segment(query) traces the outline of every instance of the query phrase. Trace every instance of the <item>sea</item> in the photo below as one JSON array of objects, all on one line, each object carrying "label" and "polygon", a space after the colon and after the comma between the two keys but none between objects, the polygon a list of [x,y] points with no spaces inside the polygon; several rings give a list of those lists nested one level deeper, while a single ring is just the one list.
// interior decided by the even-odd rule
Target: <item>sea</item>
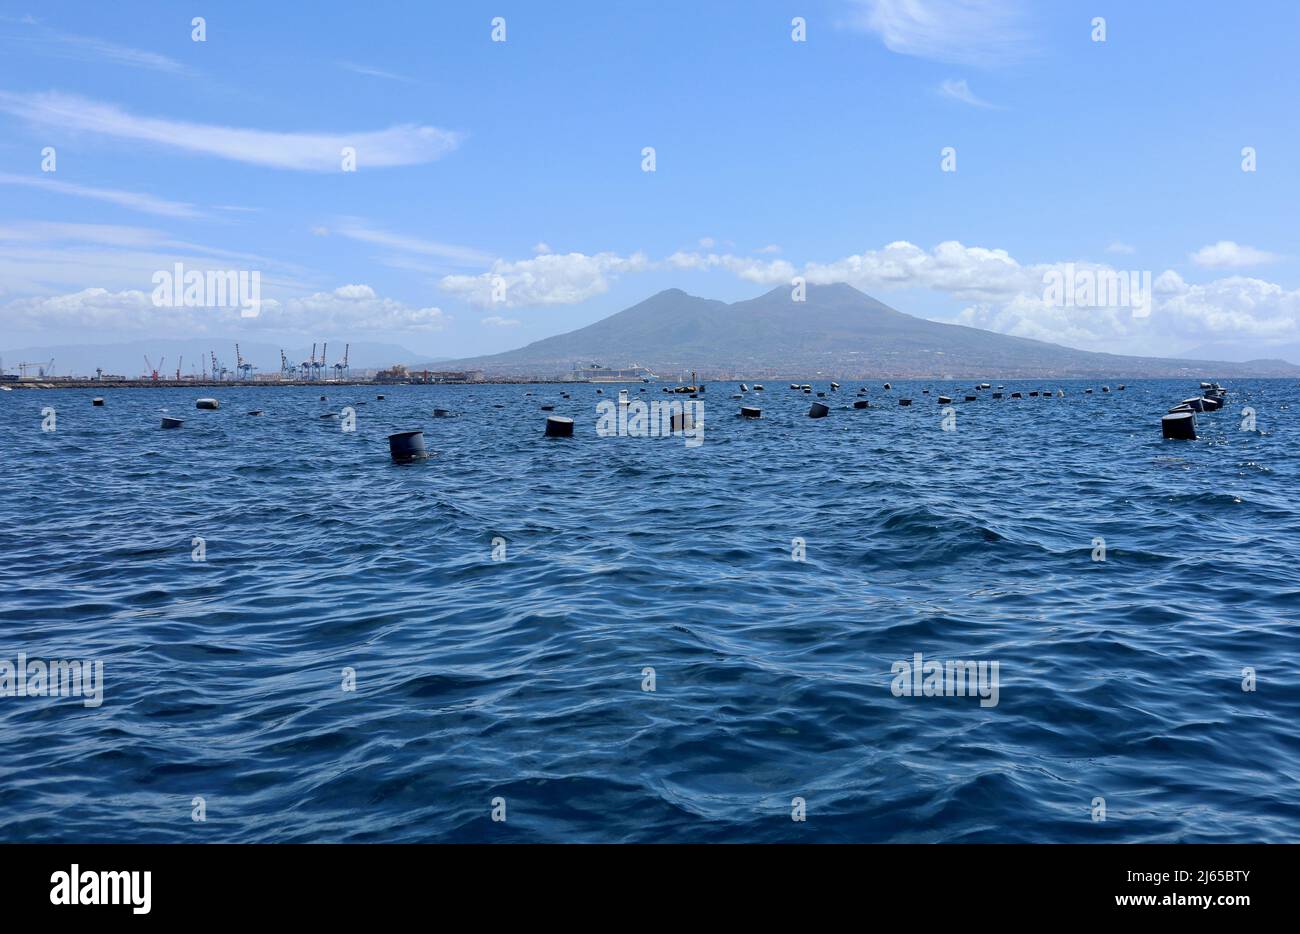
[{"label": "sea", "polygon": [[[783,382],[710,382],[695,401],[648,384],[26,389],[0,393],[0,840],[78,842],[1297,842],[1300,831],[1300,388],[1294,380],[1226,381],[1226,406],[1198,416],[1198,441],[1162,440],[1160,417],[1210,375],[1178,380],[1096,381],[972,380],[813,382],[810,395]],[[698,404],[691,436],[601,428],[620,387],[636,401]],[[423,429],[429,458],[400,466],[389,458],[389,434]],[[573,418],[573,437],[546,437],[548,415]]]}]

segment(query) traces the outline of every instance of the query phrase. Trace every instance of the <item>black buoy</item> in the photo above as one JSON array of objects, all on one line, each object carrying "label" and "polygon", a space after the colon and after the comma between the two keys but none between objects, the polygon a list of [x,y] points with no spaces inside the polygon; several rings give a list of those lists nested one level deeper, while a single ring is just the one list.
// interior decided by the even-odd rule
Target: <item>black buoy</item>
[{"label": "black buoy", "polygon": [[1093,389],[1089,388],[1088,388],[1084,390],[1085,394],[1091,394],[1093,393]]},{"label": "black buoy", "polygon": [[746,384],[745,383],[741,383],[739,388],[741,392],[747,392],[748,388]]},{"label": "black buoy", "polygon": [[377,400],[383,400],[385,399],[385,395],[381,394],[377,395]]},{"label": "black buoy", "polygon": [[1039,392],[1037,391],[1031,391],[1027,394],[1031,397],[1037,397],[1039,396]]},{"label": "black buoy", "polygon": [[170,429],[179,428],[183,426],[184,421],[183,419],[167,416],[163,416],[161,422],[161,428]]},{"label": "black buoy", "polygon": [[892,387],[890,383],[887,382],[883,384],[883,388],[886,390],[890,390]]},{"label": "black buoy", "polygon": [[102,397],[96,397],[92,399],[92,405],[101,407],[104,405],[104,401]]},{"label": "black buoy", "polygon": [[1182,400],[1181,405],[1188,406],[1193,411],[1200,412],[1205,410],[1205,399],[1201,397],[1195,397]]},{"label": "black buoy", "polygon": [[858,399],[853,402],[853,409],[867,409],[870,405],[869,400],[863,399]]},{"label": "black buoy", "polygon": [[740,416],[747,418],[761,418],[761,409],[756,407],[741,407],[739,412]]},{"label": "black buoy", "polygon": [[428,457],[424,442],[423,431],[415,430],[396,433],[388,436],[391,457],[394,463],[403,464],[423,459]]},{"label": "black buoy", "polygon": [[1195,414],[1191,412],[1170,413],[1162,417],[1162,438],[1173,440],[1197,440],[1197,434]]},{"label": "black buoy", "polygon": [[449,410],[444,409],[440,408],[435,408],[433,412],[434,417],[441,418],[450,417],[451,414]]},{"label": "black buoy", "polygon": [[829,384],[832,391],[837,391],[840,387],[840,383],[833,381]]},{"label": "black buoy", "polygon": [[824,392],[817,392],[816,395],[820,398],[824,398],[826,397],[826,393]]},{"label": "black buoy", "polygon": [[570,437],[573,435],[574,427],[573,419],[559,416],[548,416],[546,426],[545,433],[547,437]]},{"label": "black buoy", "polygon": [[756,391],[765,391],[763,385],[759,384],[755,384],[753,388]]},{"label": "black buoy", "polygon": [[1022,398],[1022,392],[1016,391],[1011,393],[1010,398]]},{"label": "black buoy", "polygon": [[219,408],[219,404],[217,400],[212,398],[201,398],[196,401],[196,409],[215,410]]},{"label": "black buoy", "polygon": [[545,411],[547,412],[554,411],[555,407],[553,404],[545,404],[540,407],[540,411]]},{"label": "black buoy", "polygon": [[694,421],[693,416],[689,413],[676,413],[671,416],[670,422],[671,430],[674,433],[694,429]]},{"label": "black buoy", "polygon": [[1118,391],[1123,391],[1127,388],[1125,384],[1120,384],[1116,387]]},{"label": "black buoy", "polygon": [[259,416],[262,414],[262,410],[252,410],[246,413],[249,416]]},{"label": "black buoy", "polygon": [[1102,388],[1102,392],[1105,393],[1109,393],[1110,391],[1110,387],[1106,385],[1105,384]]},{"label": "black buoy", "polygon": [[319,397],[320,401],[326,401],[326,396],[324,395],[322,395]]},{"label": "black buoy", "polygon": [[829,415],[830,409],[825,404],[818,402],[813,402],[807,414],[811,418],[823,418]]},{"label": "black buoy", "polygon": [[978,396],[974,395],[966,395],[964,398],[965,402],[973,402],[978,400]]},{"label": "black buoy", "polygon": [[603,394],[603,389],[598,388],[596,391],[597,394]]},{"label": "black buoy", "polygon": [[1168,412],[1172,413],[1183,412],[1192,412],[1193,410],[1190,405],[1182,404],[1169,408]]},{"label": "black buoy", "polygon": [[942,396],[938,396],[936,400],[937,404],[942,405],[950,404],[953,400],[949,397],[945,396],[940,395]]},{"label": "black buoy", "polygon": [[931,393],[929,388],[925,388],[922,390],[922,394],[927,394]]},{"label": "black buoy", "polygon": [[1216,411],[1223,406],[1223,401],[1220,397],[1206,396],[1201,399],[1203,411],[1209,412]]},{"label": "black buoy", "polygon": [[996,391],[992,393],[992,398],[1000,401],[1003,397],[1003,392]]},{"label": "black buoy", "polygon": [[898,400],[900,406],[911,406],[912,400],[908,398],[901,398]]},{"label": "black buoy", "polygon": [[804,394],[811,394],[812,391],[811,388],[805,388],[802,390]]}]

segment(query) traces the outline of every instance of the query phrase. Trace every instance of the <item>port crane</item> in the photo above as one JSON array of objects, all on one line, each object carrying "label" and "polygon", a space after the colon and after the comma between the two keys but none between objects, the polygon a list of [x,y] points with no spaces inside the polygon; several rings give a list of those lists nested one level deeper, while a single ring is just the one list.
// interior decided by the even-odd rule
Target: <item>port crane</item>
[{"label": "port crane", "polygon": [[336,362],[333,366],[336,378],[350,378],[350,370],[348,361],[349,357],[350,343],[345,344],[345,352],[341,362]]},{"label": "port crane", "polygon": [[291,380],[295,377],[296,373],[295,369],[288,361],[288,359],[282,348],[280,351],[280,375],[282,380],[286,379]]},{"label": "port crane", "polygon": [[322,371],[326,370],[327,349],[328,345],[326,341],[322,347],[322,352],[320,362],[316,373],[318,379],[323,375]]},{"label": "port crane", "polygon": [[242,357],[241,351],[238,343],[236,343],[236,349],[237,369],[240,375],[239,379],[248,379],[251,371],[257,368]]},{"label": "port crane", "polygon": [[178,357],[178,359],[175,374],[175,378],[178,383],[181,379],[181,371],[183,359],[183,355]]},{"label": "port crane", "polygon": [[313,343],[310,362],[304,361],[301,365],[303,378],[307,380],[311,380],[315,371],[317,366],[315,356],[317,344]]},{"label": "port crane", "polygon": [[160,358],[159,363],[156,368],[151,362],[146,354],[144,360],[146,364],[146,374],[148,378],[155,382],[159,381],[159,373],[163,366],[165,358]]},{"label": "port crane", "polygon": [[52,357],[51,360],[44,364],[23,362],[18,364],[21,378],[26,378],[30,369],[36,369],[38,374],[38,378],[44,378],[48,375],[52,375],[54,361]]}]

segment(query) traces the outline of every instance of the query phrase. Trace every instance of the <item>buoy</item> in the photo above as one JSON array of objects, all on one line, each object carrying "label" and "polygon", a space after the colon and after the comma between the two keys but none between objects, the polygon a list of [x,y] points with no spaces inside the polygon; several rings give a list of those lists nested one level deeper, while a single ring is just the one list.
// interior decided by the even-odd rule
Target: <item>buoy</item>
[{"label": "buoy", "polygon": [[801,387],[797,384],[790,384],[790,388],[793,390],[797,390]]},{"label": "buoy", "polygon": [[829,415],[830,410],[825,404],[813,401],[807,414],[811,418],[823,418]]},{"label": "buoy", "polygon": [[853,409],[866,409],[870,407],[869,400],[863,399],[853,401]]},{"label": "buoy", "polygon": [[402,464],[408,463],[428,457],[424,442],[424,432],[417,430],[396,433],[388,436],[391,457],[394,463]]},{"label": "buoy", "polygon": [[1125,384],[1120,384],[1116,387],[1118,391],[1123,391],[1127,388]]},{"label": "buoy", "polygon": [[753,388],[756,391],[764,391],[764,387],[760,384],[755,384]]},{"label": "buoy", "polygon": [[741,407],[739,413],[742,417],[749,418],[761,418],[761,409],[754,407]]},{"label": "buoy", "polygon": [[938,405],[944,405],[949,404],[953,401],[950,397],[944,396],[939,396],[936,401]]},{"label": "buoy", "polygon": [[[1064,390],[1062,389],[1058,389],[1056,393],[1057,398],[1058,397],[1064,397],[1065,395]],[[1124,387],[1119,387],[1122,388]]]},{"label": "buoy", "polygon": [[1197,433],[1195,416],[1193,412],[1170,413],[1162,417],[1161,425],[1163,438],[1174,440],[1197,440]]},{"label": "buoy", "polygon": [[555,407],[553,404],[545,404],[540,407],[540,411],[554,411]]},{"label": "buoy", "polygon": [[620,389],[618,396],[618,403],[625,406],[630,404],[628,393],[627,389]]},{"label": "buoy", "polygon": [[1093,389],[1089,388],[1088,388],[1084,390],[1085,394],[1091,394],[1093,393]]},{"label": "buoy", "polygon": [[887,382],[883,384],[883,388],[886,390],[890,390],[892,387],[890,383]]},{"label": "buoy", "polygon": [[1031,397],[1037,397],[1039,396],[1039,392],[1037,391],[1031,391],[1027,394]]},{"label": "buoy", "polygon": [[748,388],[746,384],[741,382],[740,387],[741,392],[747,392]]},{"label": "buoy", "polygon": [[991,384],[987,383],[981,383],[977,388],[984,390],[987,390],[991,388]]},{"label": "buoy", "polygon": [[1201,399],[1203,411],[1211,412],[1219,410],[1223,404],[1223,399],[1216,397],[1206,396]]},{"label": "buoy", "polygon": [[201,398],[196,401],[196,409],[215,410],[219,408],[219,404],[216,399],[208,398]]},{"label": "buoy", "polygon": [[433,412],[434,417],[441,418],[450,417],[451,414],[449,410],[444,409],[440,408],[435,408]]},{"label": "buoy", "polygon": [[693,429],[694,425],[694,421],[693,416],[689,413],[676,413],[671,416],[670,422],[671,426],[671,431],[675,433]]},{"label": "buoy", "polygon": [[92,406],[104,406],[104,401],[102,397],[96,397],[92,399]]},{"label": "buoy", "polygon": [[832,381],[830,387],[832,391],[837,391],[840,387],[840,383]]},{"label": "buoy", "polygon": [[1167,411],[1170,413],[1187,412],[1191,412],[1193,411],[1192,407],[1186,404],[1180,404],[1172,407]]},{"label": "buoy", "polygon": [[820,398],[825,398],[827,393],[823,392],[817,392],[818,393],[816,395]]},{"label": "buoy", "polygon": [[1010,398],[1023,398],[1022,393],[1017,391],[1011,393]]},{"label": "buoy", "polygon": [[965,402],[973,402],[978,400],[978,396],[974,395],[966,395],[964,398]]},{"label": "buoy", "polygon": [[898,399],[900,406],[910,406],[912,401],[911,399],[903,398]]},{"label": "buoy", "polygon": [[996,400],[1000,400],[1004,397],[1002,392],[993,392],[991,397]]},{"label": "buoy", "polygon": [[183,419],[167,416],[163,416],[161,422],[161,428],[168,429],[178,428],[182,427],[184,421]]},{"label": "buoy", "polygon": [[730,397],[734,400],[739,400],[744,398],[743,394],[738,393],[734,394]]},{"label": "buoy", "polygon": [[922,394],[927,394],[931,393],[929,388],[926,388],[922,390]]},{"label": "buoy", "polygon": [[317,417],[321,419],[330,419],[339,417],[337,413],[325,413]]},{"label": "buoy", "polygon": [[549,437],[570,437],[573,435],[574,425],[573,419],[559,416],[548,416],[546,424],[545,434]]},{"label": "buoy", "polygon": [[598,388],[597,391],[596,389],[597,394],[603,394],[603,389]]},{"label": "buoy", "polygon": [[377,400],[383,400],[385,399],[385,395],[381,394],[377,395]]},{"label": "buoy", "polygon": [[253,410],[246,413],[249,416],[259,416],[262,414],[262,410]]},{"label": "buoy", "polygon": [[1192,397],[1194,398],[1185,399],[1179,404],[1188,406],[1193,411],[1199,412],[1205,410],[1207,400],[1201,397]]},{"label": "buoy", "polygon": [[811,388],[805,388],[802,390],[804,394],[811,394],[812,391]]},{"label": "buoy", "polygon": [[1102,388],[1102,392],[1107,393],[1111,392],[1110,391],[1110,387],[1108,386],[1103,386]]},{"label": "buoy", "polygon": [[320,401],[326,401],[326,396],[324,395],[322,395],[319,397]]}]

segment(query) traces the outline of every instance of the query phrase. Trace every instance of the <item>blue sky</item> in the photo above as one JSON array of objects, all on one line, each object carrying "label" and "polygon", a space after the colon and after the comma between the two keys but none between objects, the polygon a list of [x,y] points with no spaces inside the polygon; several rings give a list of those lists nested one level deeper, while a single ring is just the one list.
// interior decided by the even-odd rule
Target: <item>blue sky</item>
[{"label": "blue sky", "polygon": [[[846,281],[907,312],[1095,349],[1169,354],[1210,346],[1253,357],[1300,342],[1300,236],[1293,218],[1299,187],[1300,5],[1293,2],[1022,3],[994,0],[797,0],[793,2],[317,3],[306,9],[271,3],[54,2],[0,4],[0,320],[0,347],[209,334],[257,339],[386,340],[438,357],[493,352],[584,325],[670,286],[726,301],[750,297],[802,275],[810,281]],[[180,261],[192,268],[259,270],[266,304],[255,319],[227,309],[154,308],[151,275]],[[1043,301],[1043,273],[1067,263],[1152,274],[1157,298],[1148,319],[1120,307],[1059,308]],[[340,171],[338,144],[356,144],[357,172]],[[940,171],[942,148],[956,148],[956,172]],[[193,15],[205,16],[206,42],[192,41]],[[793,17],[806,20],[807,42],[791,41]],[[1242,172],[1243,146],[1256,150],[1257,171]],[[491,20],[505,18],[506,42],[493,42]],[[56,171],[42,172],[43,148],[55,148]],[[644,146],[655,147],[655,172],[642,171]],[[1106,42],[1092,41],[1096,16],[1105,17]]]}]

